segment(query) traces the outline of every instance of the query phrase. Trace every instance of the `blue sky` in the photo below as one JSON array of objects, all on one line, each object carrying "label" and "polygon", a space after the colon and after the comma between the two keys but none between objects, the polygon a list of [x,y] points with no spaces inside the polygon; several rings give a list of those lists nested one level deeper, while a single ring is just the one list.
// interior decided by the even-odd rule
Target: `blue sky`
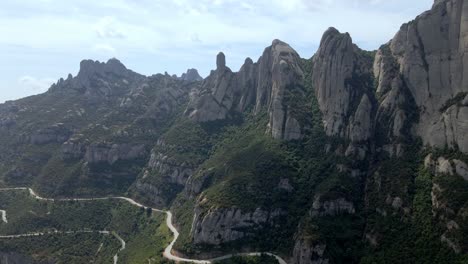
[{"label": "blue sky", "polygon": [[215,66],[215,56],[220,50],[226,54],[228,66],[236,72],[247,56],[256,61],[265,47],[269,46],[272,40],[278,38],[290,44],[304,58],[312,57],[317,48],[322,34],[331,25],[343,32],[349,32],[356,44],[365,49],[375,49],[392,38],[401,25],[431,7],[434,0],[234,0],[26,0],[0,1],[0,102],[43,92],[58,79],[71,73],[75,76],[79,69],[79,63],[83,58],[104,61],[115,56],[129,68],[145,75],[167,72],[179,75],[188,68],[197,68],[202,76],[206,76]]}]

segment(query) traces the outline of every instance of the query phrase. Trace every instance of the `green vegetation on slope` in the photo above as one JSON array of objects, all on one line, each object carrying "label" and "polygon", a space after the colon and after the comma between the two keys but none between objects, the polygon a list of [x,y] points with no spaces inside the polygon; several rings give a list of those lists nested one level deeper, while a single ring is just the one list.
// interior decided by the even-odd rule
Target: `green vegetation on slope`
[{"label": "green vegetation on slope", "polygon": [[109,264],[113,263],[113,257],[120,247],[120,242],[111,235],[105,235],[94,233],[80,233],[78,234],[55,234],[33,237],[10,239],[0,239],[0,247],[2,252],[14,252],[26,256],[31,256],[33,260],[42,263],[71,264],[94,263],[101,264]]},{"label": "green vegetation on slope", "polygon": [[[150,260],[159,263],[162,259],[162,252],[172,239],[172,235],[165,224],[165,214],[156,213],[138,208],[124,201],[114,200],[76,201],[60,201],[52,202],[35,200],[25,191],[6,191],[0,193],[0,208],[7,211],[8,224],[0,223],[0,234],[19,234],[43,231],[52,231],[56,230],[65,231],[92,230],[96,231],[103,230],[114,231],[127,242],[127,249],[119,253],[119,259],[122,259],[122,263],[146,263]],[[89,248],[89,244],[98,238],[71,241],[65,239],[61,245],[60,236],[56,237],[51,247],[35,248],[34,243],[27,247],[27,253],[52,250],[54,245],[68,248],[72,245],[78,248]],[[62,263],[70,263],[66,256],[62,259],[60,254],[45,254],[44,256],[54,257]],[[9,245],[13,246],[17,244],[25,243],[29,238],[8,241]],[[76,263],[85,263],[87,259],[77,257]],[[107,263],[108,259],[99,258],[103,261],[95,263]],[[47,240],[47,237],[36,238]],[[116,239],[111,235],[109,239]],[[113,250],[114,255],[118,250]],[[121,246],[118,240],[118,248]],[[97,247],[101,243],[95,243]]]}]

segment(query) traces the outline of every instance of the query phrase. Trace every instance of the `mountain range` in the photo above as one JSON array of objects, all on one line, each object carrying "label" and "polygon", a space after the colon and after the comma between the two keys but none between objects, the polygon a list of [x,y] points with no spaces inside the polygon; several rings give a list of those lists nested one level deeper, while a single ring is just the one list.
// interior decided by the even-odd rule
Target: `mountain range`
[{"label": "mountain range", "polygon": [[312,58],[304,59],[286,43],[276,39],[255,62],[249,57],[236,73],[228,67],[223,52],[216,56],[216,68],[204,79],[192,68],[180,77],[163,74],[144,76],[128,69],[116,58],[104,63],[88,60],[81,61],[79,74],[58,80],[46,93],[0,104],[0,187],[30,186],[51,197],[126,195],[157,208],[170,208],[181,235],[174,248],[179,256],[215,257],[227,253],[253,250],[275,252],[294,264],[357,263],[467,263],[468,253],[468,0],[436,0],[432,8],[401,27],[392,40],[375,51],[364,51],[354,44],[350,35],[331,28],[324,33],[318,50]]}]

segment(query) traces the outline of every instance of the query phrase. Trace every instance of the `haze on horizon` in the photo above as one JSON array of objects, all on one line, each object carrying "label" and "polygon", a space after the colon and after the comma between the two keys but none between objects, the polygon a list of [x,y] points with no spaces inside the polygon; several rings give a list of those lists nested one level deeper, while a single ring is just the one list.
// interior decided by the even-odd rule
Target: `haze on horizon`
[{"label": "haze on horizon", "polygon": [[220,51],[225,52],[228,66],[236,72],[247,56],[256,61],[266,47],[270,45],[272,40],[278,38],[290,44],[304,58],[310,58],[317,48],[323,33],[330,25],[343,32],[349,32],[355,42],[363,49],[373,50],[390,40],[402,24],[411,20],[432,5],[433,0],[408,1],[404,0],[266,0],[250,1],[228,0],[201,0],[197,1],[183,0],[164,1],[140,0],[63,1],[55,0],[17,0],[0,3],[0,55],[2,59],[0,63],[0,103],[46,91],[51,84],[71,73],[75,76],[79,68],[79,62],[84,59],[106,61],[114,56],[122,61],[128,68],[145,75],[166,72],[179,75],[188,68],[197,68],[202,76],[206,76],[215,66],[215,56]]}]

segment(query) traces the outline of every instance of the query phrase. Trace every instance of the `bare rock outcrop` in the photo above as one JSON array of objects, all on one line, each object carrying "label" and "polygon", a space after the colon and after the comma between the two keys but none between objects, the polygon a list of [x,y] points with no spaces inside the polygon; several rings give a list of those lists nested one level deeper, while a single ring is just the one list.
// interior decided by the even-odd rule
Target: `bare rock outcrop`
[{"label": "bare rock outcrop", "polygon": [[329,264],[329,259],[324,256],[325,251],[326,249],[326,245],[321,243],[315,243],[309,239],[305,237],[301,237],[296,240],[293,251],[293,256],[290,263],[295,264]]},{"label": "bare rock outcrop", "polygon": [[138,145],[130,144],[113,144],[111,145],[103,143],[98,144],[93,144],[87,147],[84,159],[88,163],[92,164],[104,162],[109,164],[113,164],[118,161],[133,160],[140,158],[144,158],[146,155],[146,150],[145,145],[137,144]]},{"label": "bare rock outcrop", "polygon": [[266,49],[256,64],[248,57],[238,73],[234,73],[227,67],[224,54],[220,53],[217,58],[217,69],[211,72],[210,76],[205,79],[201,88],[192,92],[191,101],[185,113],[194,121],[203,122],[228,119],[236,113],[240,113],[253,108],[256,114],[266,109],[269,114],[269,123],[267,132],[275,138],[289,140],[302,138],[303,132],[303,126],[288,108],[286,97],[289,90],[295,89],[303,94],[303,79],[304,75],[301,64],[301,58],[289,45],[279,40],[274,40],[271,46]]},{"label": "bare rock outcrop", "polygon": [[330,28],[323,35],[319,49],[313,58],[312,80],[319,106],[323,116],[323,121],[325,132],[330,136],[337,136],[348,139],[354,142],[359,142],[368,140],[371,136],[373,126],[372,121],[373,106],[370,82],[372,78],[371,66],[372,64],[370,56],[365,56],[363,51],[353,44],[351,37],[347,32],[343,34],[334,28]]},{"label": "bare rock outcrop", "polygon": [[432,173],[438,175],[456,175],[460,176],[468,182],[468,165],[463,161],[459,159],[448,159],[442,156],[437,158],[436,161],[432,156],[432,154],[429,154],[424,161],[425,168],[429,170]]},{"label": "bare rock outcrop", "polygon": [[102,62],[90,60],[83,60],[80,64],[80,69],[78,74],[75,78],[70,74],[67,79],[60,79],[57,83],[52,85],[49,91],[55,91],[72,90],[84,94],[86,98],[92,102],[99,102],[113,98],[118,98],[126,95],[129,91],[138,86],[141,82],[145,80],[145,76],[136,73],[126,68],[119,60],[112,58],[106,62]]},{"label": "bare rock outcrop", "polygon": [[[298,92],[304,93],[299,87],[303,86],[304,73],[301,67],[299,55],[287,44],[276,39],[270,47],[266,49],[259,62],[259,84],[257,89],[256,112],[261,109],[262,103],[266,103],[268,107],[269,119],[268,130],[271,134],[273,138],[289,140],[300,139],[302,136],[302,126],[299,122],[296,116],[293,115],[290,106],[286,100],[287,93],[294,89]],[[271,80],[266,79],[271,76]]]},{"label": "bare rock outcrop", "polygon": [[188,69],[186,73],[183,73],[181,77],[179,78],[182,80],[190,82],[200,81],[204,80],[203,79],[199,74],[197,70],[198,69]]},{"label": "bare rock outcrop", "polygon": [[52,143],[62,143],[68,140],[70,136],[74,133],[63,124],[59,123],[46,128],[40,130],[34,133],[29,136],[29,140],[31,144],[40,145]]},{"label": "bare rock outcrop", "polygon": [[344,214],[355,214],[355,208],[353,203],[343,198],[340,198],[332,200],[328,200],[322,201],[321,197],[317,196],[314,200],[310,213],[311,217],[324,216],[334,216]]},{"label": "bare rock outcrop", "polygon": [[78,139],[73,139],[73,138],[63,143],[61,147],[62,157],[63,160],[79,159],[83,158],[84,155],[86,151],[86,144],[82,142]]},{"label": "bare rock outcrop", "polygon": [[193,120],[199,122],[205,122],[226,119],[234,104],[234,94],[236,89],[234,77],[234,73],[226,66],[225,56],[223,53],[219,53],[217,57],[217,69],[211,72],[210,76],[207,77],[203,83],[201,89],[193,92],[191,96],[192,97],[191,102],[186,111],[186,114]]},{"label": "bare rock outcrop", "polygon": [[274,222],[273,221],[278,217],[285,213],[279,209],[271,212],[258,208],[253,211],[246,211],[236,208],[213,208],[206,210],[201,207],[196,207],[191,233],[193,239],[193,243],[197,244],[220,245],[220,244],[235,241],[247,237],[256,229],[261,229],[263,225]]},{"label": "bare rock outcrop", "polygon": [[[468,125],[466,121],[468,117],[468,108],[463,104],[468,88],[468,56],[466,56],[468,44],[468,2],[460,0],[443,0],[435,2],[432,10],[424,13],[411,22],[403,25],[400,30],[388,45],[384,45],[379,51],[374,65],[378,86],[377,91],[383,94],[386,101],[398,102],[402,100],[399,96],[401,92],[407,90],[414,101],[416,111],[419,117],[418,121],[414,123],[414,131],[416,135],[421,137],[424,143],[428,145],[442,148],[446,146],[453,148],[457,147],[462,152],[468,152],[468,140],[465,136],[468,132]],[[400,120],[410,112],[398,113]],[[395,120],[393,124],[397,127],[401,121]]]}]

